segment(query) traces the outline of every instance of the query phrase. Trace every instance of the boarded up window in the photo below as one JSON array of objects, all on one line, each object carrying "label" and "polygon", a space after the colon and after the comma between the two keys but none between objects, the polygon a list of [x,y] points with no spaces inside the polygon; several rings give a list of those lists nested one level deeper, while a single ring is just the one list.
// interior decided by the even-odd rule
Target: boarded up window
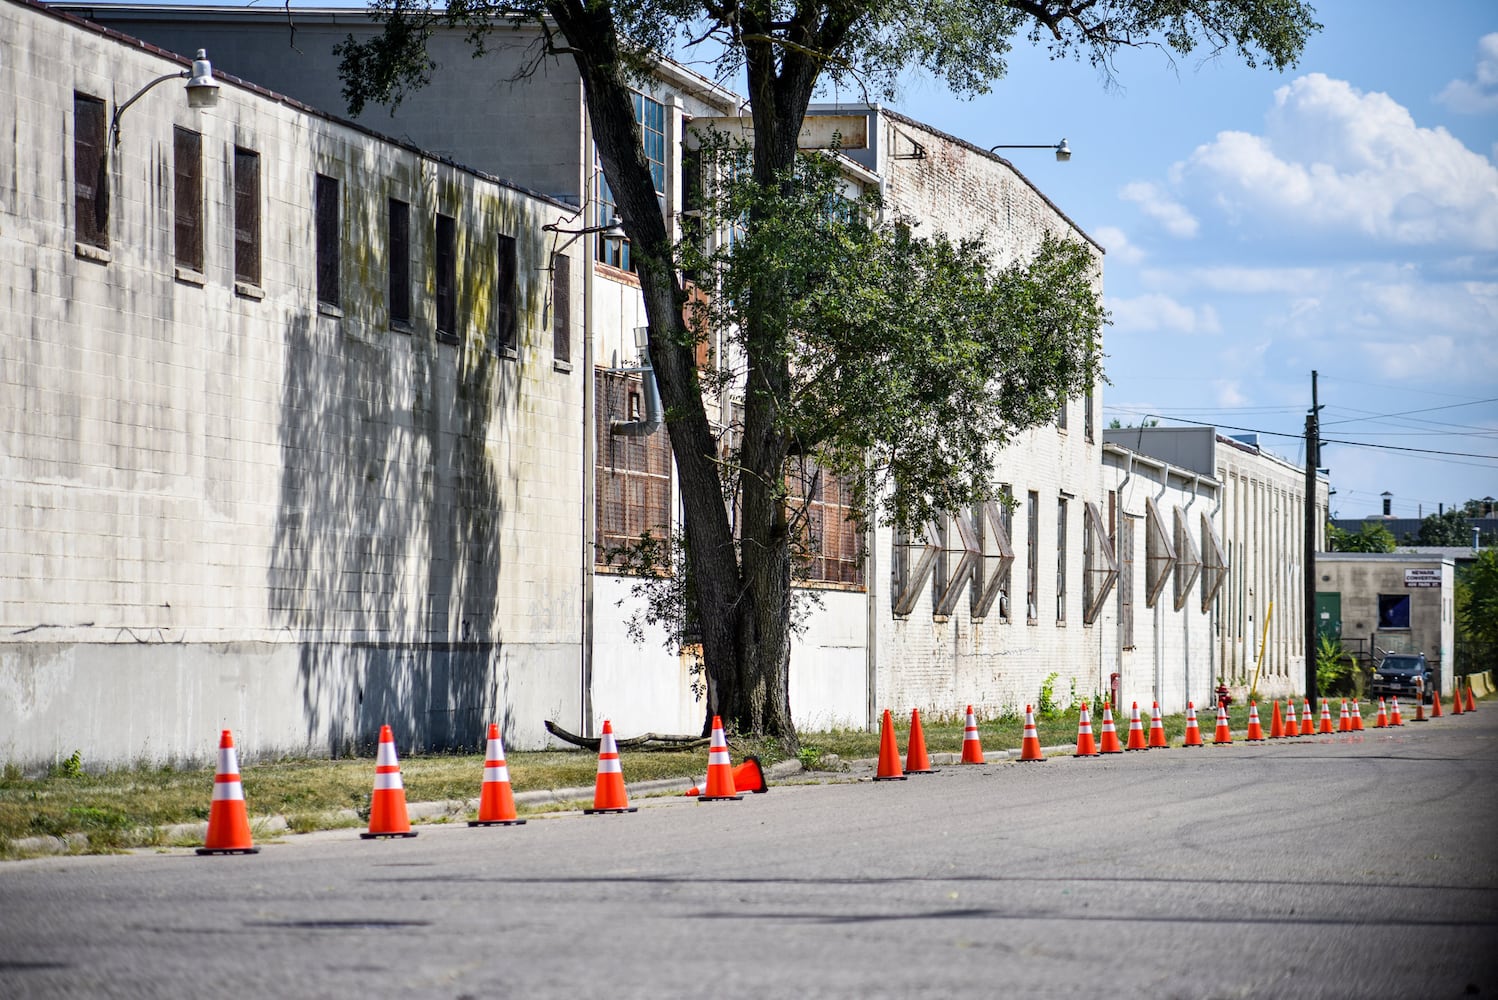
[{"label": "boarded up window", "polygon": [[506,352],[515,352],[518,348],[518,302],[519,296],[517,242],[513,236],[499,235],[496,242],[495,331],[495,345],[497,349]]},{"label": "boarded up window", "polygon": [[1090,624],[1096,620],[1119,574],[1118,565],[1112,550],[1112,540],[1100,509],[1095,503],[1089,502],[1084,507],[1084,622]]},{"label": "boarded up window", "polygon": [[336,179],[318,173],[315,183],[315,206],[316,283],[317,297],[320,302],[337,306],[340,300],[341,253],[339,183]]},{"label": "boarded up window", "polygon": [[[641,393],[640,376],[611,373],[600,370],[595,373],[597,400],[595,432],[597,436],[596,487],[597,546],[595,564],[606,569],[611,563],[610,550],[638,542],[642,534],[648,532],[654,539],[668,544],[670,535],[671,465],[669,439],[664,426],[648,435],[635,437],[609,433],[613,422],[628,420],[629,395]],[[658,568],[669,569],[669,560]]]},{"label": "boarded up window", "polygon": [[1057,580],[1056,599],[1056,620],[1063,623],[1066,619],[1067,559],[1067,546],[1068,538],[1067,525],[1069,504],[1065,498],[1060,498],[1057,505],[1057,553],[1056,576]]},{"label": "boarded up window", "polygon": [[1228,559],[1221,541],[1215,529],[1206,513],[1201,513],[1202,565],[1201,611],[1207,612],[1223,585],[1228,573]]},{"label": "boarded up window", "polygon": [[1192,534],[1185,511],[1179,507],[1174,507],[1174,546],[1177,557],[1174,575],[1174,608],[1178,611],[1184,607],[1191,587],[1195,582],[1201,568],[1201,562]]},{"label": "boarded up window", "polygon": [[1171,539],[1171,534],[1152,499],[1146,498],[1146,607],[1153,607],[1171,574],[1177,557]]},{"label": "boarded up window", "polygon": [[174,237],[175,261],[178,266],[200,272],[204,270],[202,155],[202,136],[197,132],[174,126]]},{"label": "boarded up window", "polygon": [[972,589],[971,617],[975,621],[984,620],[997,603],[999,620],[1007,623],[1010,619],[1010,587],[1014,555],[1010,539],[1011,526],[1010,487],[1006,484],[1000,488],[1000,498],[985,503],[973,513],[978,532],[978,543],[981,551],[980,564],[976,572],[976,584]]},{"label": "boarded up window", "polygon": [[456,219],[439,213],[436,217],[435,242],[436,329],[439,339],[457,340],[457,266]]},{"label": "boarded up window", "polygon": [[913,537],[903,529],[896,530],[892,563],[892,612],[896,615],[909,615],[919,598],[923,584],[934,568],[939,548],[935,543],[938,533],[934,525],[929,525],[922,535]]},{"label": "boarded up window", "polygon": [[388,301],[390,321],[395,324],[409,325],[411,317],[411,277],[410,206],[406,202],[392,198],[387,203]]},{"label": "boarded up window", "polygon": [[260,160],[258,152],[236,147],[234,154],[234,263],[236,280],[258,286],[261,282],[261,229]]},{"label": "boarded up window", "polygon": [[1038,520],[1039,496],[1037,492],[1030,491],[1027,495],[1026,515],[1027,523],[1027,581],[1026,614],[1029,621],[1036,621],[1038,616],[1038,565],[1039,524]]},{"label": "boarded up window", "polygon": [[563,254],[552,254],[552,283],[554,358],[560,361],[570,361],[571,300],[570,259]]},{"label": "boarded up window", "polygon": [[852,487],[843,479],[820,468],[814,460],[803,458],[792,461],[786,479],[789,510],[788,515],[796,527],[795,557],[799,559],[806,581],[863,585],[862,533],[852,514]]},{"label": "boarded up window", "polygon": [[105,104],[101,99],[74,92],[74,210],[77,242],[104,249],[109,247],[108,229],[109,199],[106,163],[106,127]]}]

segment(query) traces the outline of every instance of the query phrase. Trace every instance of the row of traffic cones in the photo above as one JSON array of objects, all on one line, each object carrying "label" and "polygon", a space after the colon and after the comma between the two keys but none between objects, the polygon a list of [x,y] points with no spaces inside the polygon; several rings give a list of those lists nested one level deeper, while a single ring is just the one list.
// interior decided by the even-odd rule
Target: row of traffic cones
[{"label": "row of traffic cones", "polygon": [[[222,730],[207,832],[200,855],[256,854],[231,730]],[[368,830],[360,835],[364,839],[413,837],[392,729],[381,726]],[[732,766],[720,717],[713,717],[707,778],[686,793],[704,801],[737,801],[741,792],[764,793],[768,788],[758,759],[750,755],[737,769]],[[1127,747],[1120,744],[1108,701],[1104,701],[1100,748],[1094,740],[1087,702],[1081,705],[1076,752],[1079,757],[1167,747],[1158,701],[1153,704],[1147,737],[1137,702],[1133,703]],[[524,825],[517,812],[498,725],[489,725],[478,816],[469,826]],[[890,711],[883,711],[880,756],[875,780],[904,780],[907,774],[933,773],[917,709],[912,712],[909,749],[902,769]],[[585,814],[628,813],[637,809],[630,806],[611,721],[603,721],[593,805]],[[1269,739],[1313,734],[1309,701],[1305,699],[1298,729],[1293,701],[1287,699],[1284,716],[1275,701]],[[1359,703],[1343,700],[1338,728],[1333,731],[1328,700],[1322,702],[1320,733],[1363,731]],[[972,705],[967,706],[961,761],[965,764],[985,764]],[[1026,706],[1020,761],[1044,760],[1031,706]],[[1397,696],[1389,707],[1381,697],[1374,728],[1403,726]],[[1203,746],[1193,702],[1188,702],[1184,747]],[[1231,744],[1232,737],[1225,706],[1219,705],[1213,744]],[[1477,710],[1470,680],[1466,686],[1464,707],[1461,686],[1453,698],[1453,716]],[[1247,739],[1257,743],[1265,739],[1255,703],[1251,703]],[[1443,715],[1440,693],[1433,696],[1432,719]],[[1418,700],[1415,721],[1425,721],[1423,706]]]}]

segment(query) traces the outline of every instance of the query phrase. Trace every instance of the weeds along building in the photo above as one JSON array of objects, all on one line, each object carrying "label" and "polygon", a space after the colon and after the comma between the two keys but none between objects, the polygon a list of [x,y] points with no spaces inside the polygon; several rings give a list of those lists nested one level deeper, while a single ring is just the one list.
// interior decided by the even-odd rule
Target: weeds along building
[{"label": "weeds along building", "polygon": [[190,108],[181,78],[192,61],[26,1],[0,1],[0,100],[9,133],[0,153],[0,716],[0,758],[32,763],[82,751],[84,763],[205,756],[219,727],[234,728],[247,752],[339,752],[393,725],[403,746],[474,745],[497,717],[522,745],[539,742],[543,717],[579,710],[583,372],[572,355],[582,303],[581,247],[555,247],[548,227],[569,217],[568,206],[339,119],[272,91],[221,74],[216,108]]}]

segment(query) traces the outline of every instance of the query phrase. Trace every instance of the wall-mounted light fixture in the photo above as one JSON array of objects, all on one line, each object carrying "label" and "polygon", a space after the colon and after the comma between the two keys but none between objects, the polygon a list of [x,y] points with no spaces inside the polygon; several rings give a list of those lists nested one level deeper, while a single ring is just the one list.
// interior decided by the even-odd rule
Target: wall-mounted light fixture
[{"label": "wall-mounted light fixture", "polygon": [[198,49],[191,69],[163,75],[149,82],[127,100],[117,106],[111,120],[110,131],[113,143],[117,147],[120,140],[120,118],[127,109],[157,85],[172,79],[187,79],[186,89],[189,107],[195,109],[214,108],[218,101],[220,86],[213,78],[213,69],[204,49]]},{"label": "wall-mounted light fixture", "polygon": [[1072,155],[1067,140],[1064,138],[1055,144],[1021,145],[996,145],[989,148],[990,153],[1002,149],[1050,149],[1054,151],[1056,160],[1060,162],[1068,162]]},{"label": "wall-mounted light fixture", "polygon": [[550,223],[543,225],[542,230],[556,234],[568,234],[571,238],[564,243],[553,248],[553,253],[559,252],[584,235],[601,233],[610,238],[626,238],[621,219],[616,214],[605,224],[585,227],[580,229],[565,229],[558,223]]}]

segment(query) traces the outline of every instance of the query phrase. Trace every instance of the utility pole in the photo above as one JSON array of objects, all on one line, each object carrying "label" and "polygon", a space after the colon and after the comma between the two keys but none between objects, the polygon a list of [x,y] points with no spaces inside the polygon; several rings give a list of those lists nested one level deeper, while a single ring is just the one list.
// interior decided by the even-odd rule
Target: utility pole
[{"label": "utility pole", "polygon": [[1316,532],[1317,528],[1316,485],[1317,469],[1319,465],[1319,409],[1317,391],[1317,371],[1312,371],[1312,406],[1306,418],[1305,447],[1304,549],[1303,556],[1304,578],[1305,667],[1306,695],[1314,709],[1319,707],[1316,674],[1318,639],[1318,622],[1316,608]]}]

